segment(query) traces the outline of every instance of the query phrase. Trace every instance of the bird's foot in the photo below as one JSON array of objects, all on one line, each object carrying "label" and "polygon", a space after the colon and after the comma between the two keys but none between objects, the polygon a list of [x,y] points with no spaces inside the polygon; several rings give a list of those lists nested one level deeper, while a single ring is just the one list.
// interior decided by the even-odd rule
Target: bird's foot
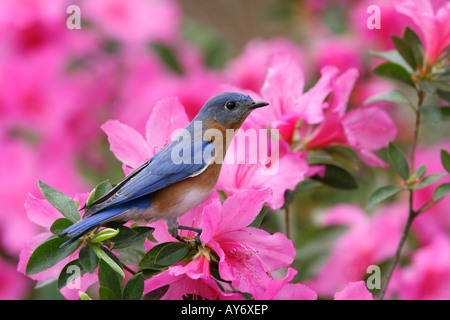
[{"label": "bird's foot", "polygon": [[197,233],[197,234],[193,239],[197,245],[202,245],[200,238],[201,232],[202,234],[202,229],[198,228],[191,227],[178,225],[178,224],[177,220],[169,220],[167,224],[168,224],[168,231],[171,236],[175,238],[179,241],[184,242],[191,240],[193,238],[183,237],[179,236],[178,231],[179,230],[184,230],[193,231]]}]

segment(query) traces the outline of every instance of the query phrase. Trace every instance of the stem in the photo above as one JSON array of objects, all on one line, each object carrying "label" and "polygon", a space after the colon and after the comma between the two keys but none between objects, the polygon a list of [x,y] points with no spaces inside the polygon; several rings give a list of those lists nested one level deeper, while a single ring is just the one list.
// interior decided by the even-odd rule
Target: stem
[{"label": "stem", "polygon": [[[414,191],[409,189],[409,199],[408,218],[404,227],[399,244],[398,245],[391,265],[384,283],[382,287],[380,292],[379,299],[382,300],[383,299],[394,270],[400,259],[402,250],[406,242],[407,237],[410,228],[414,219],[421,211],[414,211],[413,206],[413,199]],[[421,120],[420,107],[422,106],[425,94],[422,90],[416,89],[418,97],[418,106],[415,113],[416,119],[413,133],[412,142],[410,153],[410,168],[411,172],[414,172],[415,162],[415,155],[418,139],[419,132],[419,128]]]},{"label": "stem", "polygon": [[406,242],[407,236],[412,223],[416,215],[416,213],[412,208],[413,196],[413,192],[414,191],[410,190],[409,195],[409,211],[408,218],[404,227],[402,235],[394,256],[394,259],[391,265],[387,276],[381,290],[379,297],[380,300],[383,300],[385,293],[394,270],[399,261],[401,256],[401,252]]},{"label": "stem", "polygon": [[286,236],[289,240],[290,238],[290,213],[289,204],[285,206],[285,222]]},{"label": "stem", "polygon": [[412,143],[410,157],[410,165],[411,171],[414,171],[415,165],[415,151],[417,146],[419,130],[421,119],[420,107],[422,106],[424,98],[424,92],[420,90],[417,91],[418,97],[418,106],[416,110],[416,118],[413,135],[412,139]]},{"label": "stem", "polygon": [[123,269],[124,269],[133,275],[134,275],[138,272],[136,272],[130,268],[126,265],[122,263],[122,265]]}]

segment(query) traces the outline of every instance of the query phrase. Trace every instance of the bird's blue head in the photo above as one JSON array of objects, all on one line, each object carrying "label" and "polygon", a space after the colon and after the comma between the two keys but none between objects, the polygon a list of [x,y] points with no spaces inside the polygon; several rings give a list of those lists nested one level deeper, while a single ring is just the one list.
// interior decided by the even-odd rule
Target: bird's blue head
[{"label": "bird's blue head", "polygon": [[204,105],[194,120],[203,121],[214,121],[221,125],[231,128],[238,128],[252,111],[257,108],[267,106],[268,102],[255,102],[250,96],[239,93],[231,92],[224,92],[211,97]]}]

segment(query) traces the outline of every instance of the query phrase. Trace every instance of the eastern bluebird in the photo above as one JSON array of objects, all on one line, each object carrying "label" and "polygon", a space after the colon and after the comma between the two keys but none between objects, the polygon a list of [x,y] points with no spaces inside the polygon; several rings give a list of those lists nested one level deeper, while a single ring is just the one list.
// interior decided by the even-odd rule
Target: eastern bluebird
[{"label": "eastern bluebird", "polygon": [[[248,96],[240,93],[226,92],[214,96],[207,101],[193,120],[178,136],[152,157],[128,175],[107,194],[85,208],[85,218],[64,230],[59,237],[73,237],[62,245],[69,244],[97,227],[111,221],[142,221],[149,223],[162,219],[167,220],[168,229],[170,234],[178,239],[178,229],[192,230],[197,232],[197,239],[202,230],[178,225],[177,218],[198,205],[210,195],[216,185],[220,172],[222,163],[231,138],[228,129],[238,130],[252,110],[269,104],[265,102],[255,102]],[[218,139],[217,134],[221,134],[222,139]]]}]

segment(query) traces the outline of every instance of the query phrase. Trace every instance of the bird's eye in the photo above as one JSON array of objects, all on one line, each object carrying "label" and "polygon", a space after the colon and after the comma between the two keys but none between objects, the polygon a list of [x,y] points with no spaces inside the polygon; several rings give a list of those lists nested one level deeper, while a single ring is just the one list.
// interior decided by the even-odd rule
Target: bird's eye
[{"label": "bird's eye", "polygon": [[233,101],[228,101],[225,106],[227,108],[225,109],[232,110],[236,107],[236,103]]}]

